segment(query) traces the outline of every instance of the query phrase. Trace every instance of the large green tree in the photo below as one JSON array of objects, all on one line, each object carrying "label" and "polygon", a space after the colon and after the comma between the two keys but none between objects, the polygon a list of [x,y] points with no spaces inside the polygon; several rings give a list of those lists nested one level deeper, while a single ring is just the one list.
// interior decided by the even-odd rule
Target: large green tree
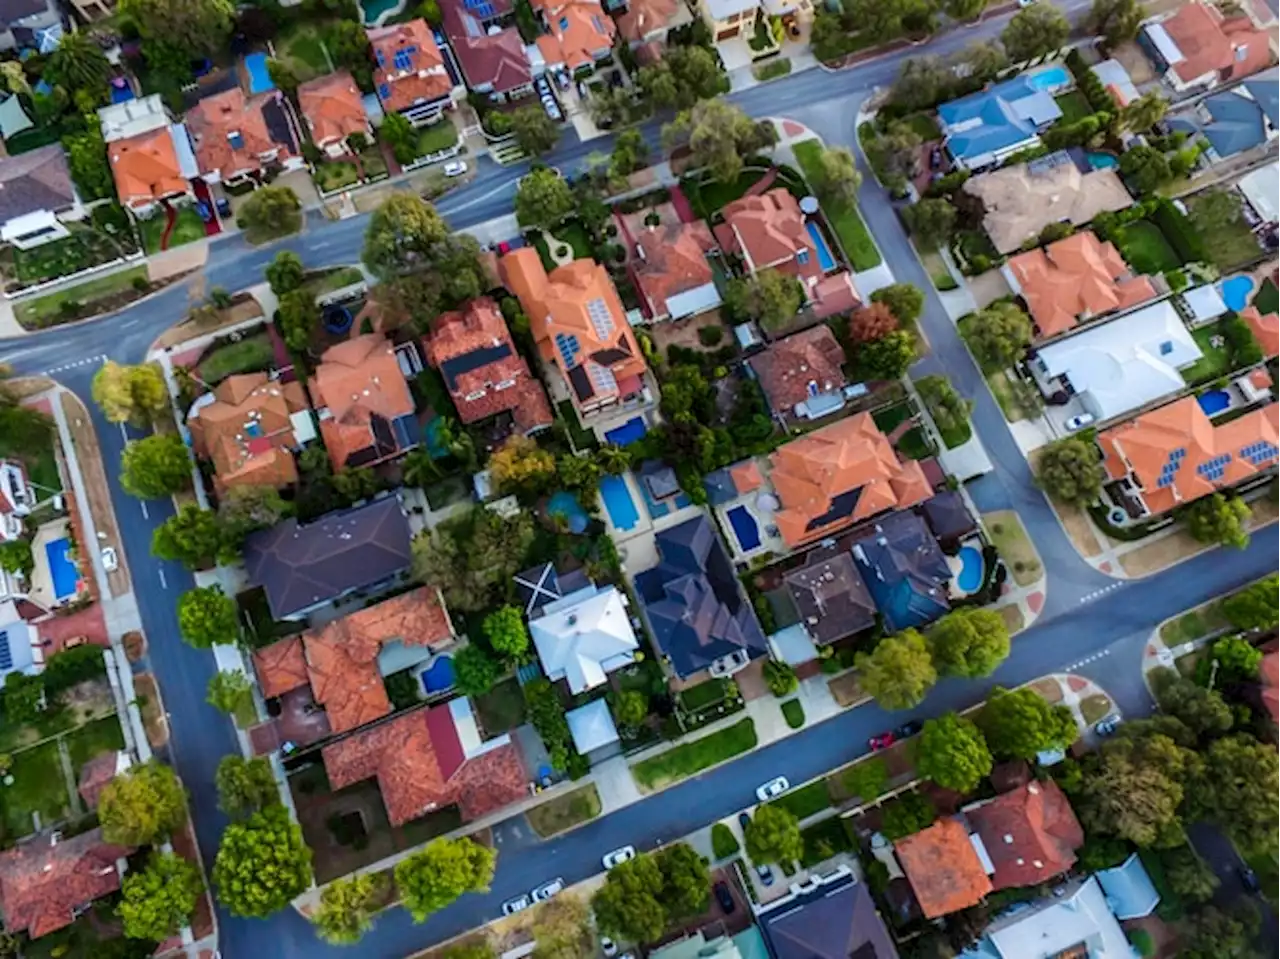
[{"label": "large green tree", "polygon": [[992,757],[981,731],[975,723],[952,712],[926,721],[916,744],[916,768],[918,773],[945,788],[962,793],[970,793],[991,770],[993,763]]},{"label": "large green tree", "polygon": [[318,936],[327,943],[334,945],[351,945],[357,943],[373,925],[373,913],[371,899],[376,889],[377,881],[374,874],[366,873],[345,877],[331,882],[322,889],[319,906],[312,917]]},{"label": "large green tree", "polygon": [[996,687],[975,719],[992,752],[997,756],[1007,758],[1032,759],[1041,751],[1065,749],[1078,738],[1078,727],[1070,709],[1066,706],[1050,704],[1031,687],[1023,687],[1011,691]]},{"label": "large green tree", "polygon": [[258,188],[241,206],[237,214],[237,224],[253,238],[263,241],[273,239],[297,232],[301,229],[303,216],[301,202],[293,190],[286,186],[269,185]]},{"label": "large green tree", "polygon": [[641,90],[660,109],[685,110],[699,101],[713,99],[729,91],[729,82],[716,54],[705,47],[694,45],[689,46],[669,45],[661,59],[640,69],[638,79]]},{"label": "large green tree", "polygon": [[540,156],[552,150],[558,141],[560,134],[560,127],[540,106],[530,105],[516,110],[509,114],[512,132],[519,147],[526,153],[535,157]]},{"label": "large green tree", "polygon": [[89,31],[79,30],[63,34],[58,46],[50,56],[45,67],[45,76],[51,82],[64,87],[73,92],[84,89],[99,97],[105,93],[107,83],[112,73],[111,65],[101,47],[93,38]]},{"label": "large green tree", "polygon": [[916,338],[907,330],[897,329],[876,339],[859,344],[855,356],[855,365],[859,376],[873,380],[896,380],[904,376],[917,356]]},{"label": "large green tree", "polygon": [[177,50],[192,59],[223,50],[231,31],[235,13],[235,6],[232,0],[119,0],[118,13],[132,23],[143,40],[155,42]]},{"label": "large green tree", "polygon": [[1138,723],[1127,723],[1116,737],[1104,743],[1101,749],[1084,764],[1082,780],[1072,794],[1073,803],[1086,831],[1118,836],[1140,846],[1152,846],[1180,835],[1182,824],[1180,809],[1184,796],[1184,782],[1198,770],[1200,763],[1197,755],[1154,726],[1135,729]]},{"label": "large green tree", "polygon": [[1162,712],[1178,719],[1196,735],[1202,737],[1225,734],[1233,726],[1233,715],[1230,707],[1218,692],[1201,686],[1189,679],[1182,676],[1174,669],[1162,668],[1153,671],[1148,678]]},{"label": "large green tree", "polygon": [[758,808],[745,830],[746,850],[755,863],[776,863],[786,866],[803,856],[803,841],[796,816],[786,808],[775,804],[766,804]]},{"label": "large green tree", "polygon": [[524,662],[528,658],[530,637],[519,608],[508,604],[486,615],[483,621],[481,629],[491,648],[509,662],[516,663]]},{"label": "large green tree", "polygon": [[902,217],[908,228],[924,248],[932,249],[944,246],[953,233],[958,215],[958,211],[947,199],[940,197],[928,197],[902,209]]},{"label": "large green tree", "polygon": [[215,644],[234,644],[239,634],[239,621],[237,605],[234,600],[223,593],[219,585],[194,587],[180,595],[177,605],[177,613],[180,632],[185,641],[194,647],[206,649]]},{"label": "large green tree", "polygon": [[991,609],[968,607],[954,610],[937,621],[927,633],[934,664],[941,674],[974,678],[990,675],[1010,653],[1010,639],[1008,629],[1002,617]]},{"label": "large green tree", "polygon": [[871,653],[860,653],[854,658],[861,688],[886,709],[895,710],[909,709],[920,703],[938,678],[925,638],[913,628],[882,639]]},{"label": "large green tree", "polygon": [[520,180],[515,194],[515,209],[517,220],[521,226],[551,230],[575,209],[575,199],[572,190],[566,180],[555,170],[543,167],[532,171]]},{"label": "large green tree", "polygon": [[813,185],[819,196],[828,203],[856,204],[857,192],[861,183],[861,175],[857,168],[855,159],[851,151],[844,147],[823,147],[818,154],[816,181]]},{"label": "large green tree", "polygon": [[177,933],[181,927],[189,923],[204,888],[200,870],[195,864],[175,854],[153,852],[143,870],[128,872],[122,883],[122,898],[117,910],[127,937],[155,941],[162,941]]},{"label": "large green tree", "polygon": [[244,672],[238,668],[230,670],[219,670],[211,676],[206,689],[206,701],[221,712],[234,716],[252,702],[252,684]]},{"label": "large green tree", "polygon": [[304,841],[299,826],[290,819],[289,812],[281,805],[274,805],[257,812],[243,821],[232,822],[223,833],[213,867],[212,876],[220,902],[235,916],[263,918],[284,908],[312,884],[311,851]]},{"label": "large green tree", "polygon": [[1027,314],[1013,304],[1000,303],[979,311],[963,321],[961,331],[964,340],[984,370],[993,371],[1007,368],[1023,356],[1032,339],[1032,324]]},{"label": "large green tree", "polygon": [[455,686],[458,692],[468,696],[478,696],[487,693],[504,674],[506,670],[503,664],[478,645],[468,644],[454,654]]},{"label": "large green tree", "polygon": [[900,324],[907,325],[915,323],[922,313],[925,302],[924,292],[918,287],[910,283],[900,282],[878,289],[872,293],[870,299],[873,304],[884,304]]},{"label": "large green tree", "polygon": [[1023,62],[1058,51],[1065,45],[1070,32],[1070,23],[1062,12],[1051,4],[1036,3],[1022,9],[1011,20],[1001,35],[1001,40],[1011,60],[1015,62]]},{"label": "large green tree", "polygon": [[1219,884],[1218,878],[1211,867],[1187,844],[1173,849],[1162,851],[1159,858],[1167,882],[1171,890],[1186,902],[1205,903],[1211,899]]},{"label": "large green tree", "polygon": [[182,785],[172,768],[153,759],[116,777],[103,788],[99,797],[98,812],[104,838],[111,843],[136,847],[150,844],[167,836],[183,825],[187,819],[187,797]]},{"label": "large green tree", "polygon": [[278,804],[280,800],[279,788],[273,771],[268,760],[262,757],[247,758],[237,755],[226,755],[220,762],[215,773],[215,786],[219,799],[219,807],[230,816],[237,817],[247,816]]},{"label": "large green tree", "polygon": [[1259,927],[1259,919],[1256,907],[1248,899],[1237,899],[1232,905],[1224,909],[1209,905],[1196,912],[1187,923],[1184,933],[1180,938],[1179,959],[1253,959],[1257,955],[1253,946]]},{"label": "large green tree", "polygon": [[1100,456],[1095,446],[1078,437],[1066,437],[1042,448],[1036,471],[1036,479],[1041,488],[1053,499],[1063,503],[1084,507],[1093,504],[1101,493],[1105,473]]},{"label": "large green tree", "polygon": [[688,147],[694,167],[706,168],[712,178],[722,183],[733,182],[742,171],[746,158],[775,144],[777,135],[771,122],[759,121],[749,116],[739,108],[721,99],[700,101],[689,109],[680,112],[674,120],[664,126],[662,134],[664,144],[669,150],[683,145]]},{"label": "large green tree", "polygon": [[663,875],[653,855],[643,854],[608,871],[605,884],[592,896],[592,905],[598,928],[602,933],[618,940],[645,943],[656,941],[667,927],[668,914],[662,902]]},{"label": "large green tree", "polygon": [[[306,273],[302,259],[296,252],[283,250],[276,254],[273,260],[265,269],[265,276],[273,293],[279,297],[298,289],[303,285]],[[397,117],[401,114],[391,114]]]},{"label": "large green tree", "polygon": [[804,301],[803,289],[798,280],[775,269],[764,269],[753,276],[730,280],[726,285],[724,296],[726,308],[734,317],[744,321],[749,319],[757,321],[767,330],[776,330],[792,322]]},{"label": "large green tree", "polygon": [[536,946],[532,959],[584,959],[594,954],[595,941],[588,908],[583,899],[571,894],[561,894],[538,907],[532,929]]},{"label": "large green tree", "polygon": [[506,519],[489,510],[477,508],[417,535],[412,544],[415,574],[421,581],[441,588],[449,608],[464,612],[475,612],[489,607],[510,578],[521,569],[534,538],[533,523],[527,511]]},{"label": "large green tree", "polygon": [[153,531],[151,554],[159,558],[182,563],[190,569],[208,568],[220,560],[233,560],[237,558],[237,544],[229,542],[224,529],[219,525],[216,512],[189,503],[183,505],[177,512]]},{"label": "large green tree", "polygon": [[433,913],[447,906],[466,893],[487,891],[495,869],[497,852],[465,836],[454,839],[435,839],[421,850],[400,861],[395,868],[395,882],[403,904],[415,922],[422,923]]},{"label": "large green tree", "polygon": [[1253,646],[1244,637],[1228,636],[1214,642],[1211,648],[1211,653],[1223,679],[1227,681],[1247,681],[1256,679],[1259,667],[1264,657],[1263,651]]},{"label": "large green tree", "polygon": [[177,433],[150,435],[127,443],[121,461],[120,482],[125,491],[141,499],[159,499],[188,489],[192,481],[192,466],[186,444]]},{"label": "large green tree", "polygon": [[1232,626],[1242,630],[1263,630],[1275,627],[1280,621],[1280,603],[1277,598],[1280,593],[1280,577],[1273,574],[1234,593],[1223,600],[1222,611]]},{"label": "large green tree", "polygon": [[1193,776],[1187,793],[1192,813],[1216,823],[1245,851],[1275,855],[1277,844],[1276,822],[1280,814],[1280,772],[1275,748],[1243,734],[1214,740],[1203,753],[1203,766],[1196,769],[1199,775]]},{"label": "large green tree", "polygon": [[1213,493],[1197,500],[1186,509],[1185,517],[1188,531],[1198,542],[1244,549],[1249,543],[1248,523],[1251,515],[1248,505],[1239,496],[1229,496],[1219,493]]},{"label": "large green tree", "polygon": [[92,384],[92,397],[111,423],[127,423],[144,428],[169,410],[169,392],[157,363],[145,363],[133,366],[125,366],[109,360],[95,374]]},{"label": "large green tree", "polygon": [[[395,192],[375,211],[366,230],[362,259],[366,267],[384,283],[379,288],[379,301],[393,310],[404,309],[422,329],[439,306],[450,307],[482,294],[489,284],[477,241],[468,234],[454,232],[431,205],[411,193]],[[404,274],[421,271],[411,277]]]},{"label": "large green tree", "polygon": [[1094,0],[1087,23],[1089,29],[1102,37],[1107,47],[1112,48],[1136,38],[1142,22],[1147,16],[1147,12],[1140,0]]}]

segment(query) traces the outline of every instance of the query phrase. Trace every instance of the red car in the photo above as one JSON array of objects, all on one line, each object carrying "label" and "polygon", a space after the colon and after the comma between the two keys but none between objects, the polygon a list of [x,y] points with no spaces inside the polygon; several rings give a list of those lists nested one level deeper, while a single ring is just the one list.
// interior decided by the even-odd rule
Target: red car
[{"label": "red car", "polygon": [[869,746],[872,751],[877,751],[887,748],[896,742],[896,738],[893,732],[885,732],[872,737],[869,741]]},{"label": "red car", "polygon": [[511,250],[510,244],[506,241],[501,241],[498,245],[498,252],[503,255],[508,254]]}]

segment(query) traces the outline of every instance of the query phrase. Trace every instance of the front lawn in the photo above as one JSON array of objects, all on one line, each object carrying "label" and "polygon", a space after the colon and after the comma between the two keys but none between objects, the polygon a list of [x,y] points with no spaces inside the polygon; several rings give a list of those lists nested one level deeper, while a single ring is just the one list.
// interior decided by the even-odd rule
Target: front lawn
[{"label": "front lawn", "polygon": [[277,55],[292,71],[301,83],[332,72],[333,68],[326,54],[320,31],[320,25],[313,22],[298,21],[275,41]]},{"label": "front lawn", "polygon": [[1253,300],[1253,304],[1262,314],[1266,315],[1280,311],[1280,293],[1274,280],[1268,278],[1262,284]]},{"label": "front lawn", "polygon": [[66,735],[65,740],[72,765],[78,775],[82,766],[90,760],[104,752],[115,752],[126,747],[118,716],[113,714],[93,721],[77,728]]},{"label": "front lawn", "polygon": [[249,372],[266,371],[271,367],[274,357],[271,341],[267,332],[217,347],[203,357],[198,367],[200,378],[211,387],[232,375]]},{"label": "front lawn", "polygon": [[766,171],[757,169],[746,169],[733,181],[723,183],[707,177],[697,180],[689,178],[681,182],[681,187],[694,212],[703,219],[709,219],[726,205],[744,196],[751,187],[765,176]]},{"label": "front lawn", "polygon": [[545,839],[595,818],[601,813],[601,803],[595,784],[588,784],[564,795],[528,810],[526,816],[530,826],[539,836]]},{"label": "front lawn", "polygon": [[452,148],[458,142],[458,132],[454,124],[449,119],[443,119],[432,124],[423,127],[418,130],[417,152],[419,157],[435,154]]},{"label": "front lawn", "polygon": [[0,789],[0,803],[3,807],[6,834],[11,837],[25,836],[35,831],[32,813],[38,813],[42,829],[62,820],[69,812],[69,801],[56,741],[50,741],[12,755],[13,763],[9,773],[15,782]]},{"label": "front lawn", "polygon": [[1210,208],[1226,204],[1217,195],[1219,191],[1211,190],[1185,200],[1189,220],[1202,239],[1211,261],[1222,273],[1226,272],[1257,259],[1263,252],[1241,210],[1237,209],[1234,216],[1224,217],[1213,215],[1217,210],[1210,212]]},{"label": "front lawn", "polygon": [[557,403],[557,409],[561,420],[564,424],[574,447],[577,451],[594,450],[599,444],[595,433],[581,425],[579,418],[571,400],[566,399]]},{"label": "front lawn", "polygon": [[346,188],[355,185],[360,179],[355,165],[352,161],[340,160],[325,160],[316,166],[314,177],[318,189],[323,193],[328,193]]},{"label": "front lawn", "polygon": [[[871,269],[881,264],[881,255],[854,204],[829,201],[823,204],[823,210],[854,270],[859,271]],[[793,151],[806,178],[812,183],[817,182],[820,171],[819,166],[822,147],[821,142],[815,139],[793,145]]]},{"label": "front lawn", "polygon": [[1138,220],[1116,229],[1114,241],[1119,252],[1135,273],[1151,275],[1161,274],[1177,269],[1183,265],[1181,260],[1168,242],[1163,233],[1154,223],[1146,220]]},{"label": "front lawn", "polygon": [[1024,529],[1017,513],[1011,510],[983,514],[986,528],[994,546],[1009,569],[1018,586],[1029,586],[1043,575],[1039,558]]},{"label": "front lawn", "polygon": [[[911,459],[919,460],[932,456],[935,452],[922,426],[915,425],[900,436],[893,445],[899,452]],[[895,429],[913,415],[913,408],[905,401],[873,414],[873,419],[877,427],[887,436]]]},{"label": "front lawn", "polygon": [[758,740],[753,721],[748,718],[715,733],[670,749],[652,758],[635,764],[632,768],[632,774],[643,792],[652,792],[755,748]]},{"label": "front lawn", "polygon": [[558,263],[551,255],[551,251],[567,244],[572,252],[573,259],[592,259],[592,244],[582,223],[574,218],[560,224],[552,231],[538,231],[533,234],[533,244],[548,271],[555,269]]},{"label": "front lawn", "polygon": [[116,241],[90,228],[76,228],[68,237],[41,245],[25,251],[14,248],[12,252],[15,276],[24,285],[30,285],[70,275],[117,259],[125,252]]},{"label": "front lawn", "polygon": [[1021,401],[1021,394],[1034,388],[1023,384],[1019,385],[1012,382],[1005,370],[990,372],[986,378],[990,389],[1007,421],[1011,423],[1027,419],[1034,419],[1040,415],[1040,410],[1030,408]]},{"label": "front lawn", "polygon": [[1073,90],[1053,98],[1063,114],[1058,122],[1064,125],[1071,124],[1093,114],[1093,111],[1085,94],[1079,90]]},{"label": "front lawn", "polygon": [[25,329],[40,329],[96,312],[93,307],[135,288],[135,280],[147,282],[147,270],[145,266],[137,266],[52,293],[15,303],[14,308],[15,317]]},{"label": "front lawn", "polygon": [[304,283],[304,287],[312,296],[317,298],[325,294],[356,284],[364,279],[364,275],[358,267],[348,266],[308,274],[308,278]]},{"label": "front lawn", "polygon": [[1221,609],[1221,598],[1189,611],[1160,625],[1160,634],[1162,641],[1171,648],[1178,645],[1196,640],[1230,624]]},{"label": "front lawn", "polygon": [[360,154],[361,167],[363,171],[364,181],[368,182],[387,177],[389,172],[386,161],[379,147],[375,143]]},{"label": "front lawn", "polygon": [[488,692],[472,699],[480,722],[485,732],[492,736],[496,736],[519,726],[525,721],[526,711],[526,702],[516,678],[512,677],[497,684]]},{"label": "front lawn", "polygon": [[840,853],[852,850],[853,844],[844,819],[836,814],[802,830],[801,835],[804,845],[804,850],[801,860],[802,867],[810,868]]},{"label": "front lawn", "polygon": [[792,813],[799,821],[831,807],[831,799],[825,779],[820,779],[794,790],[790,791],[772,802],[773,805],[783,808]]},{"label": "front lawn", "polygon": [[678,693],[682,707],[688,712],[697,712],[726,699],[727,681],[721,678],[713,678]]},{"label": "front lawn", "polygon": [[[1185,383],[1195,385],[1207,382],[1229,373],[1232,365],[1226,343],[1221,341],[1222,333],[1222,320],[1196,328],[1192,332],[1193,338],[1203,353],[1202,358],[1182,371]],[[1211,342],[1216,336],[1222,345],[1215,345]]]},{"label": "front lawn", "polygon": [[[177,211],[174,226],[166,249],[172,249],[206,237],[205,225],[199,214],[191,207],[184,207]],[[140,222],[140,227],[146,252],[150,254],[161,252],[161,245],[167,221],[164,213],[160,213]]]}]

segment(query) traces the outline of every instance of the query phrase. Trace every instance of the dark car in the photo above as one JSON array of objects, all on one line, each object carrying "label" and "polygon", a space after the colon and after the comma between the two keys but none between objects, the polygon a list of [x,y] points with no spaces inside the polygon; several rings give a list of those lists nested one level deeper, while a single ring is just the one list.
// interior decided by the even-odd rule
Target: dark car
[{"label": "dark car", "polygon": [[756,867],[756,872],[759,879],[763,885],[767,887],[773,885],[774,879],[770,866],[761,864]]},{"label": "dark car", "polygon": [[216,208],[220,217],[226,218],[231,217],[232,209],[228,199],[224,198],[221,198],[216,201]]},{"label": "dark car", "polygon": [[1242,885],[1251,893],[1256,893],[1260,892],[1260,883],[1256,874],[1253,869],[1246,866],[1241,866],[1237,869]]},{"label": "dark car", "polygon": [[736,909],[736,905],[733,897],[727,885],[722,882],[717,882],[713,888],[715,897],[721,909],[726,915],[733,913]]},{"label": "dark car", "polygon": [[932,149],[930,155],[930,169],[937,170],[941,168],[943,164],[943,160],[942,151],[940,146],[935,145]]},{"label": "dark car", "polygon": [[745,831],[751,823],[751,816],[745,811],[739,813],[737,819],[740,826],[745,834]]},{"label": "dark car", "polygon": [[870,738],[868,742],[869,748],[873,751],[885,749],[892,745],[895,741],[895,734],[892,732],[884,732]]},{"label": "dark car", "polygon": [[919,734],[922,729],[922,722],[913,720],[901,725],[894,730],[895,737],[899,740],[906,739]]}]

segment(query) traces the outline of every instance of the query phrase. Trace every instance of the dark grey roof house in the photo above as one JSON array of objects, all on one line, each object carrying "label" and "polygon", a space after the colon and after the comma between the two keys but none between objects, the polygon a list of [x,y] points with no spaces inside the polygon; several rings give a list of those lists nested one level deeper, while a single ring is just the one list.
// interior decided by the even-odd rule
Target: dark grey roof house
[{"label": "dark grey roof house", "polygon": [[703,515],[657,533],[656,543],[661,559],[660,565],[636,576],[635,586],[655,641],[678,675],[685,678],[730,656],[746,661],[765,654],[767,646],[763,632],[741,586],[725,550],[710,521]]},{"label": "dark grey roof house", "polygon": [[67,236],[68,232],[62,220],[83,218],[84,211],[71,179],[67,158],[60,144],[53,144],[25,153],[0,159],[0,240],[25,249]]},{"label": "dark grey roof house", "polygon": [[867,885],[857,881],[846,868],[831,875],[817,878],[816,888],[788,895],[783,901],[768,906],[760,913],[758,921],[772,959],[898,959],[898,953],[878,912]]},{"label": "dark grey roof house", "polygon": [[411,531],[398,496],[389,496],[363,506],[332,513],[309,525],[300,525],[292,519],[251,535],[245,545],[245,566],[251,583],[264,589],[274,619],[300,619],[308,613],[353,591],[373,588],[407,571],[411,564]]},{"label": "dark grey roof house", "polygon": [[960,492],[949,490],[944,490],[923,503],[920,508],[929,527],[938,540],[944,543],[953,543],[977,530],[976,524]]},{"label": "dark grey roof house", "polygon": [[944,615],[950,608],[948,587],[951,571],[937,541],[921,517],[911,512],[890,514],[876,524],[872,533],[854,544],[851,552],[890,632],[921,627]]},{"label": "dark grey roof house", "polygon": [[805,565],[786,574],[784,581],[805,630],[815,643],[827,644],[874,626],[877,611],[875,602],[857,570],[850,552],[833,546],[815,549],[806,554]]},{"label": "dark grey roof house", "polygon": [[62,17],[56,0],[0,0],[0,51],[36,45],[36,31],[46,29],[62,22]]}]

